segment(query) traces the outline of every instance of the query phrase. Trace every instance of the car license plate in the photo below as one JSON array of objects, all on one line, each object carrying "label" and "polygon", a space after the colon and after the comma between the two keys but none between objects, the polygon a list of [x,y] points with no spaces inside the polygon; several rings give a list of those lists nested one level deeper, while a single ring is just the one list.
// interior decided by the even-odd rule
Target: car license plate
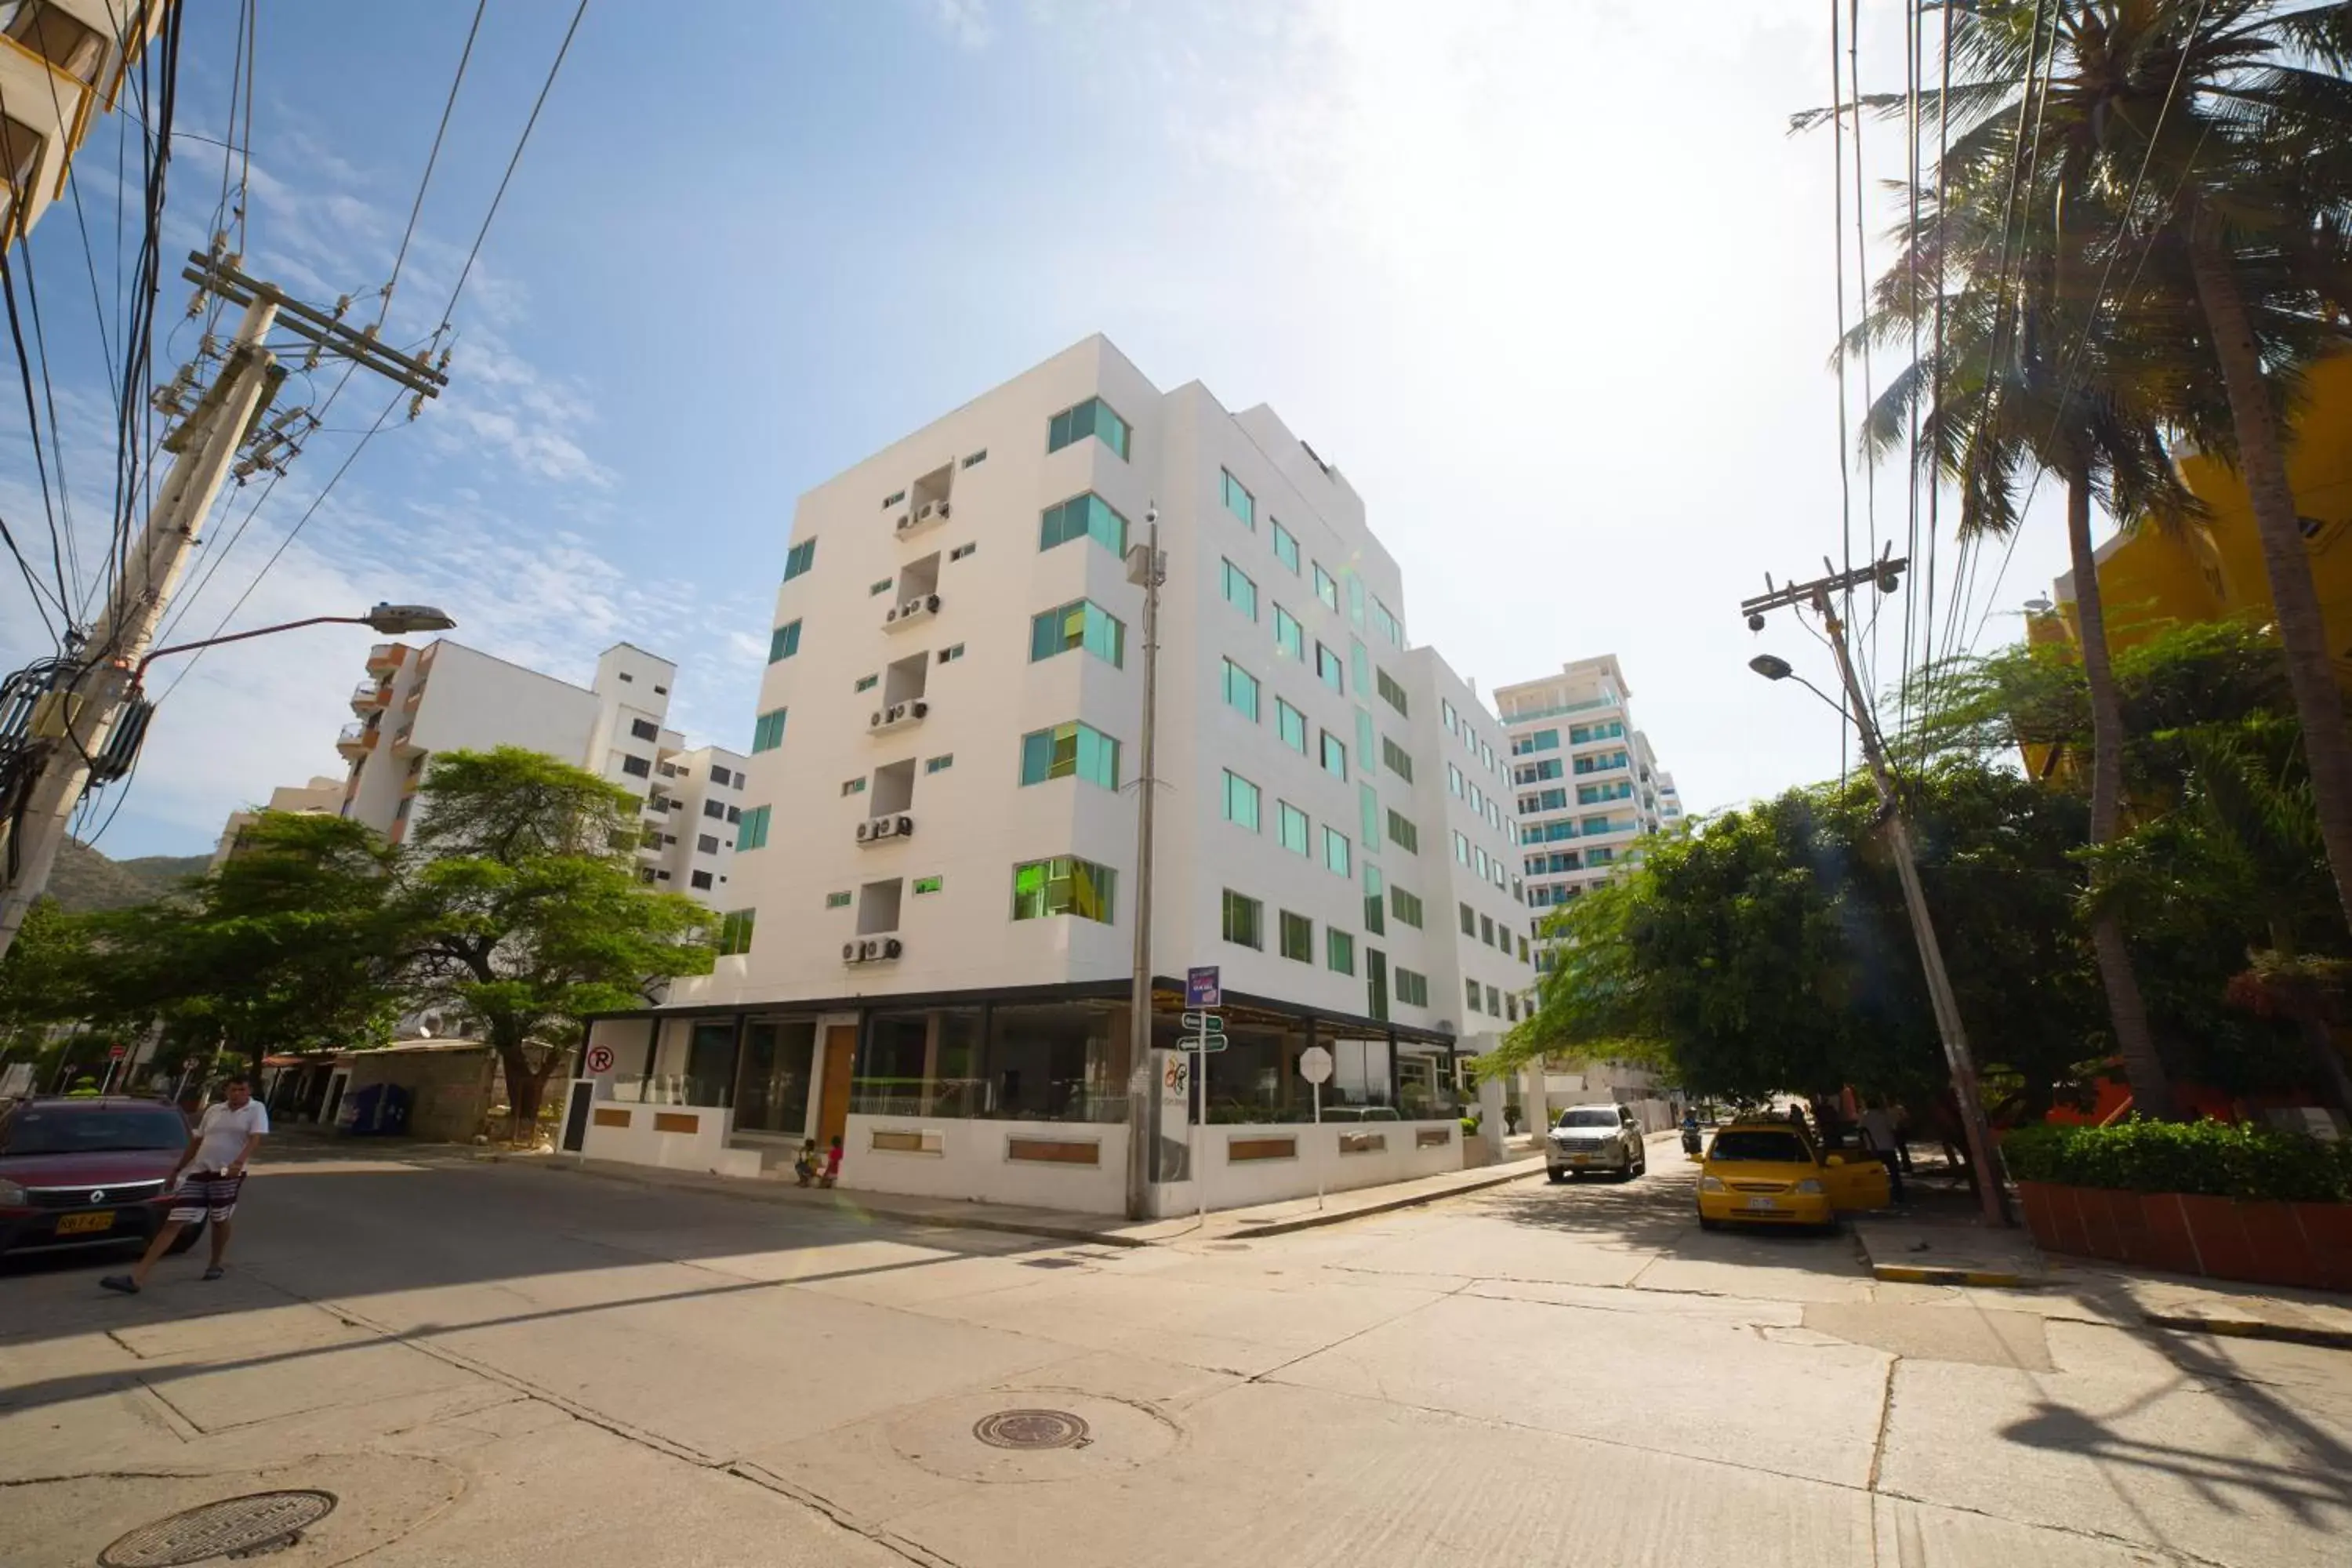
[{"label": "car license plate", "polygon": [[1580,1153],[1570,1156],[1571,1163],[1578,1165],[1583,1165],[1590,1163],[1591,1156]]},{"label": "car license plate", "polygon": [[62,1236],[109,1231],[113,1227],[116,1216],[113,1210],[62,1215],[56,1224],[56,1233]]},{"label": "car license plate", "polygon": [[1749,1197],[1745,1202],[1745,1207],[1749,1210],[1761,1211],[1776,1211],[1778,1205],[1774,1199],[1768,1197]]}]

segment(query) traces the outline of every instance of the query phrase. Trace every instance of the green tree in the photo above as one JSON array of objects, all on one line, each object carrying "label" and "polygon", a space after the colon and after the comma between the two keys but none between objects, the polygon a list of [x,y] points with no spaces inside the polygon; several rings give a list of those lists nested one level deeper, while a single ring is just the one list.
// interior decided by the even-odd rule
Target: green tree
[{"label": "green tree", "polygon": [[578,1042],[585,1015],[638,1005],[651,987],[670,977],[709,972],[714,956],[705,936],[711,914],[691,898],[649,891],[637,878],[633,856],[642,798],[581,769],[521,748],[501,747],[488,752],[452,752],[436,755],[422,784],[409,837],[413,850],[402,897],[407,918],[423,935],[416,974],[422,989],[461,1005],[499,1055],[509,1089],[512,1136],[521,1138],[535,1126],[546,1083]]},{"label": "green tree", "polygon": [[158,1018],[179,1038],[209,1038],[257,1064],[265,1053],[349,1048],[386,1039],[398,1013],[399,982],[408,935],[392,894],[397,853],[359,823],[320,815],[265,812],[243,830],[236,854],[174,898],[81,917],[89,945],[79,965],[79,1016],[132,1026]]},{"label": "green tree", "polygon": [[48,1038],[51,1026],[73,1022],[80,1017],[89,944],[86,922],[62,910],[53,899],[43,899],[35,904],[7,952],[0,955],[0,1061],[31,1060],[45,1068],[56,1052]]}]

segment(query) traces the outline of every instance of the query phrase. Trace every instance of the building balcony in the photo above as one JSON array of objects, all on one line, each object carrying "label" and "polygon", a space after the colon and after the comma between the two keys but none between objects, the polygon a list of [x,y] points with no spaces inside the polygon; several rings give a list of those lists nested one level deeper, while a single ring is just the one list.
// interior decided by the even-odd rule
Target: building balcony
[{"label": "building balcony", "polygon": [[369,713],[387,706],[390,695],[389,688],[374,682],[363,682],[353,689],[350,698],[350,704],[354,712],[362,714]]},{"label": "building balcony", "polygon": [[951,508],[949,500],[940,500],[924,502],[898,513],[893,520],[894,533],[901,539],[911,538],[946,522],[950,515]]},{"label": "building balcony", "polygon": [[414,720],[403,723],[393,732],[392,748],[394,752],[406,756],[415,755],[425,749],[413,740]]},{"label": "building balcony", "polygon": [[914,625],[933,619],[940,608],[940,595],[934,593],[911,597],[894,606],[885,615],[884,630],[889,633],[900,632]]},{"label": "building balcony", "polygon": [[377,743],[378,731],[373,726],[360,721],[342,726],[335,744],[339,752],[347,758],[355,759],[371,751]]},{"label": "building balcony", "polygon": [[366,668],[370,675],[382,676],[396,669],[408,651],[406,645],[391,642],[373,644],[367,658]]},{"label": "building balcony", "polygon": [[919,698],[896,703],[874,711],[869,721],[869,733],[877,736],[892,733],[914,727],[926,720],[930,706],[928,700]]}]

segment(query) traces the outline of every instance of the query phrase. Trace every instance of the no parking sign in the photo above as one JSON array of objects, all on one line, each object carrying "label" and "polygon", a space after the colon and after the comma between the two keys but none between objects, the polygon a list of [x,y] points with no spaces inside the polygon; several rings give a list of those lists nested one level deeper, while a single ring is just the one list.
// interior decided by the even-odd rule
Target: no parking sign
[{"label": "no parking sign", "polygon": [[585,1060],[585,1068],[587,1076],[600,1076],[612,1070],[614,1059],[611,1047],[598,1044],[588,1048]]}]

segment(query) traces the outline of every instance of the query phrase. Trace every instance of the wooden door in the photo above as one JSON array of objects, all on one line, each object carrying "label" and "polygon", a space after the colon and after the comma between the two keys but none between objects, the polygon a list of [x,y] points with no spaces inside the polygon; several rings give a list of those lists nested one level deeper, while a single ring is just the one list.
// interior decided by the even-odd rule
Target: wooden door
[{"label": "wooden door", "polygon": [[833,1138],[844,1134],[850,1103],[850,1089],[857,1033],[856,1026],[835,1025],[825,1029],[818,1134],[820,1149],[828,1148]]}]

